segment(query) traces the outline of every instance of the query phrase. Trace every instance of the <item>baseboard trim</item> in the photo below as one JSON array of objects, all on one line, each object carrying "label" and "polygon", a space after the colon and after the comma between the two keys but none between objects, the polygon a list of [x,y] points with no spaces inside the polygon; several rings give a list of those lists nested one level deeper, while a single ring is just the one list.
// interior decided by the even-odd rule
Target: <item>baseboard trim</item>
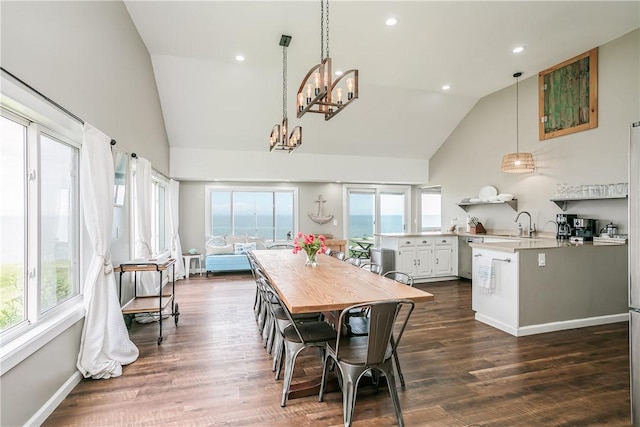
[{"label": "baseboard trim", "polygon": [[83,377],[79,371],[76,371],[50,398],[25,424],[27,426],[38,426],[43,424],[46,420],[69,394],[77,384],[79,384]]},{"label": "baseboard trim", "polygon": [[579,319],[575,319],[564,321],[553,322],[542,324],[519,327],[514,327],[506,324],[484,315],[476,313],[475,319],[481,322],[517,337],[571,329],[629,321],[629,316],[628,312],[618,314],[608,315]]}]

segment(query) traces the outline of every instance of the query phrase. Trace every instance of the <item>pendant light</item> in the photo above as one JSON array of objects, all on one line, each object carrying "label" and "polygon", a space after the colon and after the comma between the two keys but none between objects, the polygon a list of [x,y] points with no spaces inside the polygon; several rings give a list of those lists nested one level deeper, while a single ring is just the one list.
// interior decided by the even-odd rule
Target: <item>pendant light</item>
[{"label": "pendant light", "polygon": [[521,153],[518,151],[519,145],[519,116],[518,112],[519,96],[519,90],[518,78],[523,74],[520,72],[516,72],[513,76],[516,80],[516,152],[504,155],[502,160],[501,171],[508,173],[524,173],[533,172],[535,168],[533,157],[531,153]]},{"label": "pendant light", "polygon": [[302,144],[302,127],[296,126],[289,135],[288,130],[287,105],[287,48],[291,41],[292,37],[287,35],[282,35],[280,41],[279,45],[283,47],[283,116],[282,123],[273,126],[269,139],[270,152],[275,150],[291,152]]},{"label": "pendant light", "polygon": [[353,69],[346,71],[332,82],[332,61],[329,55],[329,0],[321,0],[321,62],[311,68],[304,78],[297,93],[297,118],[301,117],[308,112],[324,114],[325,122],[333,117],[358,97],[358,69]]}]

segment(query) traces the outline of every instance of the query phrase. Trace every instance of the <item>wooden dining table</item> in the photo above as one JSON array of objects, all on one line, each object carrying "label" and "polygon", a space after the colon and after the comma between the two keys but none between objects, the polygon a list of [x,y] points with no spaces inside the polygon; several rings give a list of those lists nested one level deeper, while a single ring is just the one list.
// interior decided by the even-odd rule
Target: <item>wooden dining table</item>
[{"label": "wooden dining table", "polygon": [[301,313],[339,311],[355,304],[387,300],[409,299],[416,303],[434,301],[432,294],[346,263],[330,256],[320,254],[317,259],[317,267],[305,266],[306,257],[303,251],[293,255],[292,250],[253,250],[254,257],[288,309],[293,314]]},{"label": "wooden dining table", "polygon": [[[409,299],[416,303],[434,301],[432,294],[379,275],[327,255],[318,255],[316,267],[305,266],[306,257],[304,251],[294,254],[290,250],[253,250],[252,254],[258,263],[285,305],[292,314],[315,312],[324,312],[327,322],[336,325],[338,312],[355,304],[387,300]],[[318,394],[321,378],[312,378],[296,384],[291,384],[288,399],[293,399]],[[327,384],[325,388],[326,392],[339,390],[339,385],[335,375]]]}]

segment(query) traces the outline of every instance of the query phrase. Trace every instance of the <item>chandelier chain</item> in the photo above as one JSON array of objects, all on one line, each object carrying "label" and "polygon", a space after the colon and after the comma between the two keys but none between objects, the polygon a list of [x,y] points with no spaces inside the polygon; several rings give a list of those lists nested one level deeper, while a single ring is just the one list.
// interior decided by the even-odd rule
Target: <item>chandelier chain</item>
[{"label": "chandelier chain", "polygon": [[324,0],[321,0],[321,39],[320,50],[321,54],[320,59],[320,63],[325,58],[323,57],[324,51],[324,4]]},{"label": "chandelier chain", "polygon": [[329,0],[326,0],[326,54],[326,58],[330,57],[329,46]]},{"label": "chandelier chain", "polygon": [[283,45],[283,118],[286,119],[287,117],[287,47]]}]

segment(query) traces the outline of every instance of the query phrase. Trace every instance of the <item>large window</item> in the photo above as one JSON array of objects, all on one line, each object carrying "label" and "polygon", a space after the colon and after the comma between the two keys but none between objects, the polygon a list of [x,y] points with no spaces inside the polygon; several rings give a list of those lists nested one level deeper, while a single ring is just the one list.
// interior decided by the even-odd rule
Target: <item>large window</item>
[{"label": "large window", "polygon": [[441,187],[427,187],[421,189],[421,231],[441,231]]},{"label": "large window", "polygon": [[362,186],[364,187],[347,187],[347,225],[349,238],[369,238],[378,233],[401,233],[407,231],[408,217],[408,203],[409,187],[391,188]]},{"label": "large window", "polygon": [[296,222],[297,190],[290,188],[277,189],[261,188],[221,188],[209,187],[209,205],[207,211],[207,233],[211,235],[244,235],[261,238],[267,241],[274,241],[290,239],[295,229]]},{"label": "large window", "polygon": [[79,293],[79,267],[78,263],[79,231],[78,177],[79,149],[73,142],[36,123],[2,110],[0,121],[0,192],[2,199],[0,206],[0,229],[1,233],[0,262],[0,334],[5,334],[33,324]]}]

